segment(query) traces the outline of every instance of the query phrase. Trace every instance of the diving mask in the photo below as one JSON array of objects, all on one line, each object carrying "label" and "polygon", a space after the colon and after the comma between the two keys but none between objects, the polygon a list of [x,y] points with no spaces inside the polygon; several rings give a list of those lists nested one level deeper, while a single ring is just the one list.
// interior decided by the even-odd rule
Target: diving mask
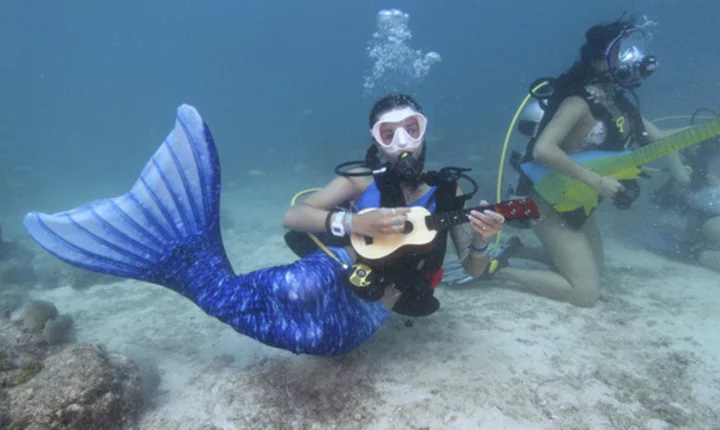
[{"label": "diving mask", "polygon": [[387,156],[396,157],[405,152],[413,152],[421,147],[427,126],[427,118],[420,113],[410,108],[405,108],[390,111],[382,115],[372,128],[371,133],[375,140],[379,145],[381,149]]},{"label": "diving mask", "polygon": [[647,37],[642,31],[636,28],[631,28],[624,31],[608,45],[605,56],[607,69],[617,84],[625,88],[630,89],[639,87],[644,79],[651,75],[656,69],[658,65],[656,57],[646,54]]}]

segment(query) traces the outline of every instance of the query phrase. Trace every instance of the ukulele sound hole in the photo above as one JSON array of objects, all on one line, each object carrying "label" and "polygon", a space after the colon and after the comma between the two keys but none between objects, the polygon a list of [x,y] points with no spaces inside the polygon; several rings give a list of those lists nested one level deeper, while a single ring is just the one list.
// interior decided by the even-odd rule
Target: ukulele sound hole
[{"label": "ukulele sound hole", "polygon": [[414,229],[414,227],[412,223],[408,221],[406,221],[404,226],[403,233],[403,234],[407,234],[411,233]]}]

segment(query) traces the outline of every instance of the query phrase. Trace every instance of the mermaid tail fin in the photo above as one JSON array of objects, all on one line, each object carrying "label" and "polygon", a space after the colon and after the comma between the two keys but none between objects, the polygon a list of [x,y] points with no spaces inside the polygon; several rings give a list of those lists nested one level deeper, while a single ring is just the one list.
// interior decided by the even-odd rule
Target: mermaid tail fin
[{"label": "mermaid tail fin", "polygon": [[188,247],[201,237],[212,238],[214,255],[205,256],[226,264],[225,270],[231,269],[220,240],[219,219],[220,175],[219,159],[210,131],[194,107],[182,104],[177,110],[175,127],[147,164],[137,181],[128,193],[115,198],[98,200],[74,209],[49,215],[32,211],[24,217],[24,225],[31,236],[47,251],[64,261],[89,270],[156,283],[166,284],[169,278],[176,278],[179,267],[178,253],[188,256]]}]

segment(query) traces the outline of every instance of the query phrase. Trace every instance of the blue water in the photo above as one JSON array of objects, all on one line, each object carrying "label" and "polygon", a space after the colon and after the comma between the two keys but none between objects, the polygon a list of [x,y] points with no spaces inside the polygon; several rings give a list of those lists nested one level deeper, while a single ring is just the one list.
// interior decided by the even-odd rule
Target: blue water
[{"label": "blue water", "polygon": [[[587,27],[619,18],[625,12],[657,21],[650,52],[659,58],[660,67],[638,92],[646,118],[689,114],[703,106],[720,112],[720,2],[716,0],[520,0],[516,1],[364,0],[195,0],[1,0],[0,5],[0,223],[5,238],[29,240],[21,221],[27,211],[59,212],[96,199],[124,194],[174,125],[176,108],[185,102],[196,107],[211,127],[220,155],[224,185],[270,183],[242,195],[230,217],[245,230],[229,234],[232,261],[245,272],[290,254],[282,244],[281,210],[298,189],[325,184],[337,162],[361,158],[369,142],[368,112],[382,91],[366,94],[363,85],[374,64],[367,51],[380,9],[398,8],[410,15],[411,47],[443,57],[422,80],[397,83],[419,100],[429,120],[428,158],[440,164],[465,164],[480,183],[479,198],[494,200],[499,156],[508,125],[532,80],[561,73],[576,60]],[[626,417],[684,414],[704,413],[696,422],[710,422],[709,415],[717,416],[717,383],[715,314],[711,275],[698,270],[681,276],[675,263],[627,261],[617,242],[608,241],[609,277],[603,279],[603,298],[593,311],[574,308],[532,296],[492,295],[500,289],[476,289],[473,297],[443,289],[443,308],[434,319],[419,320],[412,332],[400,322],[384,331],[369,354],[335,367],[321,363],[322,371],[296,383],[300,389],[292,396],[311,406],[297,413],[330,410],[327,421],[334,422],[336,398],[327,386],[350,392],[349,411],[358,399],[385,403],[396,394],[351,391],[374,372],[392,387],[420,386],[441,394],[423,407],[449,421],[459,409],[511,416],[526,406],[521,415],[536,419],[557,418],[544,404],[559,404],[574,396],[579,403],[600,385],[617,394],[617,402],[557,408],[568,419],[608,413],[616,405],[627,404]],[[120,344],[131,341],[170,361],[197,353],[270,356],[267,348],[247,351],[244,336],[222,337],[171,302],[138,296],[137,303],[170,316],[168,334],[119,325],[110,329],[124,332]],[[660,174],[646,184],[633,210],[621,212],[606,203],[600,210],[602,234],[621,236],[658,253],[667,253],[674,243],[655,228],[661,222],[683,234],[682,214],[655,210],[648,203],[649,192],[667,177]],[[110,300],[103,289],[53,298],[85,328],[133,303]],[[196,417],[223,409],[223,402],[242,398],[243,383],[217,388],[175,381],[168,389],[172,394],[215,393],[205,411],[183,411]],[[267,384],[259,378],[252,387],[268,385],[269,398],[288,391],[286,383]],[[558,345],[557,356],[541,356],[542,344]],[[406,364],[421,376],[402,380]],[[553,388],[567,396],[539,398]],[[679,385],[687,373],[701,382]],[[226,409],[240,414],[249,408],[244,404]],[[486,402],[496,396],[503,409]],[[296,361],[298,368],[312,369],[306,362]],[[279,365],[280,377],[292,374]],[[269,222],[277,227],[268,237]],[[525,144],[516,134],[513,144]],[[692,329],[693,337],[678,337]]]},{"label": "blue water", "polygon": [[9,232],[17,228],[20,215],[31,208],[55,211],[93,198],[123,192],[172,126],[174,108],[181,103],[194,104],[209,122],[218,141],[226,180],[236,175],[241,181],[249,169],[271,170],[289,159],[330,166],[339,161],[360,156],[367,143],[367,114],[374,98],[363,96],[363,78],[373,65],[364,51],[375,28],[375,15],[381,8],[396,7],[410,14],[411,47],[441,53],[442,59],[422,82],[411,87],[432,120],[428,133],[442,138],[443,152],[487,155],[490,161],[472,167],[492,170],[509,120],[533,78],[560,73],[574,61],[585,29],[596,22],[617,19],[625,10],[660,22],[651,47],[660,60],[660,69],[640,91],[647,116],[686,113],[699,107],[716,105],[720,92],[717,74],[720,32],[715,23],[720,7],[714,0],[678,1],[555,1],[550,8],[547,2],[525,0],[511,5],[501,2],[459,1],[451,5],[440,1],[256,1],[170,2],[153,0],[44,2],[5,0],[0,7],[0,217]]}]

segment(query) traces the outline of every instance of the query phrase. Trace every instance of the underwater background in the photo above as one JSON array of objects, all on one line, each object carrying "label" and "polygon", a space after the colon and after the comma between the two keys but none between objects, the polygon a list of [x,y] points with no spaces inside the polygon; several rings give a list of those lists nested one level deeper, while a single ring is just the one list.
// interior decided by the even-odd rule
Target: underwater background
[{"label": "underwater background", "polygon": [[[183,102],[196,106],[211,126],[220,151],[225,181],[246,181],[248,171],[260,170],[269,180],[288,181],[287,165],[308,165],[329,180],[335,163],[360,157],[369,142],[367,116],[373,101],[394,84],[417,97],[430,119],[431,153],[443,163],[455,163],[471,154],[477,155],[471,167],[490,193],[494,188],[486,179],[494,178],[505,131],[532,80],[561,73],[575,60],[586,29],[594,23],[618,19],[624,11],[657,22],[650,47],[661,63],[658,71],[638,91],[646,117],[692,113],[696,108],[717,106],[720,95],[719,3],[713,0],[673,1],[520,1],[515,3],[479,1],[259,1],[89,1],[71,0],[52,2],[4,0],[0,8],[0,216],[7,235],[21,235],[20,217],[28,210],[54,211],[93,199],[124,192],[172,125],[174,109]],[[422,78],[408,82],[392,81],[368,94],[363,85],[375,61],[368,54],[379,9],[398,8],[409,15],[411,38],[404,43],[412,49],[438,52],[443,59]],[[287,195],[268,197],[287,200],[296,190],[288,184]]]},{"label": "underwater background", "polygon": [[[498,279],[436,289],[443,308],[431,317],[408,320],[395,314],[364,346],[340,358],[299,356],[263,345],[210,317],[184,297],[159,286],[73,269],[41,249],[28,237],[21,220],[28,211],[53,213],[126,192],[174,125],[176,108],[185,102],[196,107],[213,132],[222,167],[222,236],[229,259],[238,274],[295,260],[283,237],[282,216],[297,191],[327,184],[339,162],[362,159],[370,142],[368,115],[372,104],[387,91],[398,90],[416,96],[428,118],[428,169],[452,164],[470,168],[481,189],[475,199],[495,200],[500,153],[512,118],[534,79],[559,75],[577,59],[587,28],[632,14],[646,24],[652,35],[648,51],[659,59],[659,68],[637,91],[645,118],[685,117],[661,123],[665,128],[688,125],[687,116],[701,108],[720,110],[720,3],[716,0],[520,0],[513,2],[414,0],[216,1],[3,0],[0,4],[0,412],[0,427],[9,422],[22,429],[24,416],[55,421],[62,401],[72,413],[79,397],[85,412],[104,407],[123,416],[107,428],[170,429],[458,429],[715,428],[720,420],[720,298],[718,273],[668,253],[684,232],[684,215],[678,211],[658,211],[648,195],[668,178],[664,171],[641,183],[640,199],[626,212],[605,203],[597,211],[607,259],[600,300],[592,309],[580,308],[505,287]],[[539,244],[532,231],[506,227],[526,244]],[[527,141],[514,132],[510,147],[521,151]],[[103,388],[116,397],[113,404],[98,401]],[[503,187],[518,176],[505,166]]]}]

